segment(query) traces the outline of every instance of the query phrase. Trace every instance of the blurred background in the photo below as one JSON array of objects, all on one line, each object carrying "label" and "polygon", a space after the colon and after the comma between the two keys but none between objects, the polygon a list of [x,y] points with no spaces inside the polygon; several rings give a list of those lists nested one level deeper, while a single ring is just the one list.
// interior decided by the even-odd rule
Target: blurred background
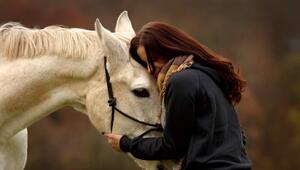
[{"label": "blurred background", "polygon": [[[183,1],[166,0],[162,1],[156,0],[106,0],[0,0],[0,23],[11,21],[17,21],[28,27],[37,27],[42,28],[49,25],[64,25],[70,27],[78,27],[93,30],[94,21],[98,17],[104,26],[113,31],[117,17],[123,10],[127,10],[136,31],[147,22],[155,20],[167,22],[181,28],[201,42],[234,62],[248,83],[248,87],[244,95],[243,101],[237,106],[242,126],[246,129],[248,141],[247,145],[248,153],[253,162],[254,170],[293,170],[300,169],[300,76],[299,72],[300,64],[300,24],[299,13],[300,1],[294,0],[209,0],[187,0]],[[28,161],[25,170],[108,170],[121,169],[140,170],[133,161],[124,154],[113,152],[104,139],[89,122],[87,117],[69,108],[65,108],[56,112],[36,123],[29,128],[29,140]]]}]

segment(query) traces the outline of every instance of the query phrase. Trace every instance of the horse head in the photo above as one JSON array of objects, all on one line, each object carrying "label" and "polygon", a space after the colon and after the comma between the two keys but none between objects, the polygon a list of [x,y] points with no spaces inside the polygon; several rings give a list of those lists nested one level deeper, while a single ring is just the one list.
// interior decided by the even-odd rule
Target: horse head
[{"label": "horse head", "polygon": [[[135,34],[126,11],[119,16],[114,33],[104,28],[98,19],[95,21],[95,28],[99,38],[101,52],[99,54],[107,57],[107,62],[106,66],[109,74],[113,92],[116,99],[116,104],[118,108],[132,117],[142,121],[154,124],[158,122],[158,117],[160,109],[160,101],[157,87],[153,78],[143,67],[134,60],[130,58],[129,49],[130,40]],[[104,70],[105,66],[104,60],[102,60],[100,65],[103,71],[101,78],[102,85],[97,86],[87,94],[87,99],[86,104],[88,115],[93,125],[101,132],[110,132],[111,123],[114,123],[113,128],[113,133],[125,134],[132,137],[140,135],[151,127],[136,122],[123,116],[123,115],[115,113],[114,122],[111,122],[112,116],[111,108],[108,103],[109,96],[106,84],[105,74]],[[143,161],[135,159],[140,166],[146,169],[156,169],[160,163],[160,161]]]},{"label": "horse head", "polygon": [[[102,51],[99,55],[107,56],[107,71],[109,72],[113,90],[116,100],[118,108],[127,113],[131,116],[140,120],[155,123],[158,121],[157,116],[159,112],[160,104],[157,90],[154,79],[147,73],[146,69],[129,57],[128,47],[130,40],[134,35],[134,32],[131,26],[131,24],[126,12],[123,12],[120,16],[117,22],[116,31],[117,32],[113,33],[103,27],[98,19],[96,20],[95,25],[99,38],[100,44]],[[108,102],[108,90],[106,84],[104,68],[104,59],[100,65],[103,72],[100,80],[103,85],[96,87],[87,94],[87,110],[89,118],[95,127],[100,131],[109,131],[111,116],[111,109],[107,102]],[[116,133],[125,133],[134,136],[149,128],[124,117],[116,113],[115,118],[115,123],[113,131]]]}]

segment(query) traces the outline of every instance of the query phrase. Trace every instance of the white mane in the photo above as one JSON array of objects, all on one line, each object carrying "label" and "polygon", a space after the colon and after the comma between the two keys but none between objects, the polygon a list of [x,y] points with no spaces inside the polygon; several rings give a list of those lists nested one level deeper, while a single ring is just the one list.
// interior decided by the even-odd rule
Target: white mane
[{"label": "white mane", "polygon": [[30,58],[43,55],[57,55],[61,56],[70,57],[80,58],[84,57],[88,54],[95,52],[95,48],[100,45],[98,43],[98,38],[95,32],[76,28],[64,28],[60,26],[49,26],[45,28],[41,29],[34,28],[34,29],[27,28],[18,23],[10,22],[0,26],[0,56],[10,60],[23,57]]}]

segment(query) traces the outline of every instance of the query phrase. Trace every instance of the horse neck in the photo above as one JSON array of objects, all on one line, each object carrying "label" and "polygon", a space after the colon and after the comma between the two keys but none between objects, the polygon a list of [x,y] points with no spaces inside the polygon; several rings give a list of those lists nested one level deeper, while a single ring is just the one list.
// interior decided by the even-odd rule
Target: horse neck
[{"label": "horse neck", "polygon": [[82,59],[72,59],[49,56],[44,56],[28,59],[19,59],[8,62],[4,64],[0,65],[0,118],[0,141],[4,141],[14,135],[21,130],[27,127],[56,110],[68,105],[72,106],[78,109],[82,112],[85,112],[85,96],[88,90],[92,87],[95,80],[100,78],[98,71],[99,63],[100,58],[95,55],[92,55],[93,57]]}]

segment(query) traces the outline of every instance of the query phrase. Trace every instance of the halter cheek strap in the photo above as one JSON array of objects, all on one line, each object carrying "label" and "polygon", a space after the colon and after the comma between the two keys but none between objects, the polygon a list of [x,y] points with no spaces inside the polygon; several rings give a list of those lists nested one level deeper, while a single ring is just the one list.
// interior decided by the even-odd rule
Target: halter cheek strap
[{"label": "halter cheek strap", "polygon": [[107,58],[108,57],[104,56],[104,65],[106,81],[108,93],[109,100],[108,98],[108,103],[111,108],[111,120],[110,129],[111,133],[113,130],[115,111],[116,111],[125,117],[136,122],[144,125],[154,127],[150,129],[138,136],[141,137],[152,131],[157,131],[161,132],[163,129],[161,125],[162,124],[156,123],[158,124],[153,124],[139,120],[122,111],[116,107],[117,103],[117,99],[115,98],[113,93],[112,84],[110,80],[110,75],[107,68]]}]

